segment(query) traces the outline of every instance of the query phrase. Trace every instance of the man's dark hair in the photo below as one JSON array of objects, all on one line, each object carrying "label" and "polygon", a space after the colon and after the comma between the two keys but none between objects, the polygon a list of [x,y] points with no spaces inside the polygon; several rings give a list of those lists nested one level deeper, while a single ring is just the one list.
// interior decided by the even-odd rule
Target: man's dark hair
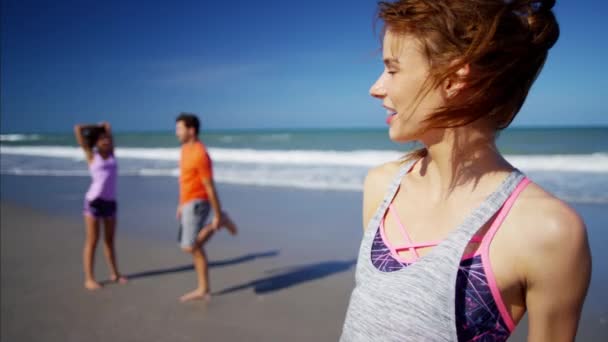
[{"label": "man's dark hair", "polygon": [[200,122],[198,118],[195,114],[182,112],[179,115],[176,119],[176,122],[183,122],[186,127],[189,128],[194,128],[197,136],[199,134],[200,126]]}]

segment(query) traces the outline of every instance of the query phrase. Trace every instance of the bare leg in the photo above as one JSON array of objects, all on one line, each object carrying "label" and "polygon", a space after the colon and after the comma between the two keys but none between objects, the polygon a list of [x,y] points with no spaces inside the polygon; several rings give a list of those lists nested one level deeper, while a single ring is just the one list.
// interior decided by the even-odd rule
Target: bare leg
[{"label": "bare leg", "polygon": [[221,220],[217,229],[212,229],[210,224],[204,227],[199,234],[197,241],[201,240],[201,235],[206,234],[205,231],[207,229],[215,231],[221,229],[221,228],[225,228],[229,231],[231,235],[235,235],[239,232],[238,231],[236,224],[234,223],[226,212],[222,212],[222,216]]},{"label": "bare leg", "polygon": [[207,226],[206,226],[202,229],[201,230],[197,236],[196,241],[196,246],[200,247],[204,246],[213,235],[216,232],[209,225]]},{"label": "bare leg", "polygon": [[85,278],[84,287],[89,290],[96,290],[101,288],[101,285],[95,280],[94,273],[94,257],[99,235],[99,221],[94,217],[85,214],[86,238],[83,251],[83,262]]},{"label": "bare leg", "polygon": [[237,227],[226,212],[222,212],[222,219],[220,225],[220,226],[224,227],[229,231],[231,235],[236,235],[238,231]]},{"label": "bare leg", "polygon": [[121,276],[117,268],[116,255],[114,244],[114,240],[116,227],[116,218],[104,218],[104,253],[111,272],[110,279],[114,282],[118,282],[122,284],[128,283],[125,277]]},{"label": "bare leg", "polygon": [[198,287],[194,290],[184,295],[179,300],[183,302],[200,299],[209,300],[210,298],[210,292],[208,268],[208,263],[206,254],[203,248],[203,246],[214,233],[213,229],[206,229],[202,229],[197,238],[196,245],[190,249],[184,249],[184,251],[192,254],[194,266],[197,274],[198,283]]},{"label": "bare leg", "polygon": [[[208,264],[206,254],[203,247],[213,235],[216,230],[207,225],[201,229],[196,239],[195,246],[191,248],[184,249],[184,251],[192,254],[194,264],[198,279],[198,288],[184,295],[180,299],[182,302],[199,299],[210,300],[210,292],[208,270]],[[220,228],[224,227],[233,235],[237,235],[237,228],[226,212],[222,212],[222,219],[220,223]]]}]

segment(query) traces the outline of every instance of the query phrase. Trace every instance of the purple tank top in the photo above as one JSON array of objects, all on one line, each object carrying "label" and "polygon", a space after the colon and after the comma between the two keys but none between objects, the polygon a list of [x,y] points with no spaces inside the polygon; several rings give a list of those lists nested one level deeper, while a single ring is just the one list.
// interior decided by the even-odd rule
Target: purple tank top
[{"label": "purple tank top", "polygon": [[117,165],[114,155],[110,155],[107,159],[102,158],[100,154],[94,151],[93,161],[89,165],[89,170],[92,178],[92,182],[85,196],[86,200],[91,201],[100,198],[106,200],[115,200],[116,187]]}]

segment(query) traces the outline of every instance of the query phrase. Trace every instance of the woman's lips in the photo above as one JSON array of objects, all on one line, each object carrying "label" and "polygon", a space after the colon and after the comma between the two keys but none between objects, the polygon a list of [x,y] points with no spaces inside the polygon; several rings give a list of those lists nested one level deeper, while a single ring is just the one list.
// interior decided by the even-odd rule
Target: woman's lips
[{"label": "woman's lips", "polygon": [[398,112],[392,111],[394,110],[387,109],[387,115],[388,115],[386,119],[386,123],[390,125],[392,121],[395,117],[397,113]]}]

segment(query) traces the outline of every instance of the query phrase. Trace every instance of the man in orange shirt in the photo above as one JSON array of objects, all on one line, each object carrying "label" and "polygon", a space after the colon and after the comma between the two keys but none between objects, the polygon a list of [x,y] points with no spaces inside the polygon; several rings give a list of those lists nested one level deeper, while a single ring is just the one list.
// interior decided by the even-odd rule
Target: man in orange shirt
[{"label": "man in orange shirt", "polygon": [[[200,127],[200,122],[194,114],[182,113],[176,118],[176,135],[182,145],[180,161],[180,198],[176,216],[180,223],[179,242],[183,251],[192,254],[194,264],[198,279],[198,287],[180,298],[181,302],[198,299],[210,299],[207,258],[203,246],[213,234],[217,230],[221,227],[226,227],[232,235],[236,234],[236,228],[225,212],[222,212],[220,202],[214,186],[212,164],[211,160],[204,145],[198,136]],[[213,210],[214,216],[210,224],[205,225],[209,211]]]}]

